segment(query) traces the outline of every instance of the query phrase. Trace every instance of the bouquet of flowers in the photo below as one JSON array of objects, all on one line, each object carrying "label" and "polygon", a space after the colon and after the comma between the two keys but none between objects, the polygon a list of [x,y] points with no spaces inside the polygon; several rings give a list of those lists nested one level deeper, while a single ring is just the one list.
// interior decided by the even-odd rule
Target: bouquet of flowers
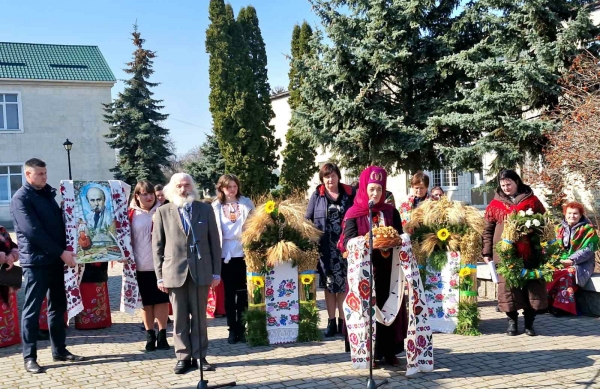
[{"label": "bouquet of flowers", "polygon": [[[504,228],[501,241],[496,244],[495,250],[500,259],[497,269],[498,273],[504,277],[509,287],[524,287],[529,279],[544,279],[548,282],[552,280],[554,270],[562,267],[560,260],[560,243],[556,241],[554,229],[548,215],[535,213],[531,209],[510,214],[504,222]],[[541,263],[539,267],[534,269],[527,269],[523,259],[517,252],[515,244],[529,240],[530,249],[532,253],[539,253],[541,257]]]}]

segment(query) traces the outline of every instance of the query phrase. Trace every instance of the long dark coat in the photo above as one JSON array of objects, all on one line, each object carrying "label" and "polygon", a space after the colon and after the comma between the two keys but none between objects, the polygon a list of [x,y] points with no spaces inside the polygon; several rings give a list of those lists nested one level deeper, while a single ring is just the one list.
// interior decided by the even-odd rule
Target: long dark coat
[{"label": "long dark coat", "polygon": [[[483,236],[483,249],[482,253],[484,257],[493,257],[496,264],[500,261],[493,247],[501,240],[506,216],[514,212],[525,211],[531,209],[536,213],[545,213],[545,208],[529,187],[524,185],[522,191],[512,199],[505,195],[499,188],[494,199],[486,209],[485,218],[485,224]],[[509,288],[504,278],[499,275],[498,296],[499,309],[503,312],[514,312],[520,309],[531,308],[538,310],[547,308],[547,292],[544,280],[530,280],[524,288]],[[525,268],[538,268],[540,261],[540,253],[533,252],[526,237],[517,243],[517,253],[523,257]]]}]

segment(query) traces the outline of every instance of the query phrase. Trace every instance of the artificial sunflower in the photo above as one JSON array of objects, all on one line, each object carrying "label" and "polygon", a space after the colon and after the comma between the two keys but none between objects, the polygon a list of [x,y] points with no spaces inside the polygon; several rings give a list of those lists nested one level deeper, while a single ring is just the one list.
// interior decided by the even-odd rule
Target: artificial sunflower
[{"label": "artificial sunflower", "polygon": [[301,278],[301,280],[302,284],[306,285],[310,285],[314,280],[314,275],[303,275]]},{"label": "artificial sunflower", "polygon": [[276,204],[272,199],[265,204],[265,211],[269,214],[273,213],[276,207]]},{"label": "artificial sunflower", "polygon": [[460,270],[459,275],[462,278],[464,278],[471,275],[471,269],[467,267],[465,267]]},{"label": "artificial sunflower", "polygon": [[264,281],[262,278],[262,277],[257,276],[253,276],[252,279],[253,285],[259,288],[265,287],[264,286]]},{"label": "artificial sunflower", "polygon": [[450,232],[445,228],[441,228],[437,233],[437,237],[442,241],[446,241],[450,236]]}]

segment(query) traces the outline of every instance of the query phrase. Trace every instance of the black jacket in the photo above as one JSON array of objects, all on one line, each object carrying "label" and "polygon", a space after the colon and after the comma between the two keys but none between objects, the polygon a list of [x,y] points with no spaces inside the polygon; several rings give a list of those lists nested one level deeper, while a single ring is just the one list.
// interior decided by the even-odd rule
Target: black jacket
[{"label": "black jacket", "polygon": [[55,200],[56,190],[49,185],[39,190],[27,183],[14,194],[11,203],[11,213],[14,225],[19,251],[19,261],[21,266],[26,267],[55,264],[61,262],[60,257],[66,247],[66,239],[65,226],[61,210]]}]

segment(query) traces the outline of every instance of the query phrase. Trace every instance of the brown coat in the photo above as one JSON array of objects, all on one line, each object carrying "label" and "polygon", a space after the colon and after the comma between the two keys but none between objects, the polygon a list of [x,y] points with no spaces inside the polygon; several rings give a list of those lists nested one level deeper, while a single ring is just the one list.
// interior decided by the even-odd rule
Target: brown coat
[{"label": "brown coat", "polygon": [[155,214],[152,237],[153,257],[157,279],[163,279],[165,288],[179,288],[183,286],[189,273],[197,286],[210,286],[214,275],[221,275],[221,248],[218,229],[212,207],[208,204],[197,201],[193,201],[192,206],[192,212],[191,223],[199,246],[200,258],[192,253],[190,249],[194,242],[190,231],[186,234],[178,208],[174,203],[165,204],[157,209]]},{"label": "brown coat", "polygon": [[[486,210],[482,253],[484,257],[493,257],[495,263],[499,263],[499,258],[493,247],[501,240],[504,227],[504,218],[512,212],[525,211],[531,208],[535,213],[545,213],[545,209],[529,187],[523,186],[522,193],[518,194],[513,201],[500,190],[498,190],[493,201]],[[498,292],[498,299],[499,307],[502,312],[512,312],[530,307],[536,310],[546,309],[547,305],[547,294],[544,280],[530,280],[525,288],[508,288],[504,278],[499,275]],[[538,258],[534,255],[528,259],[524,252],[523,256],[526,260],[526,266],[537,267]]]}]

